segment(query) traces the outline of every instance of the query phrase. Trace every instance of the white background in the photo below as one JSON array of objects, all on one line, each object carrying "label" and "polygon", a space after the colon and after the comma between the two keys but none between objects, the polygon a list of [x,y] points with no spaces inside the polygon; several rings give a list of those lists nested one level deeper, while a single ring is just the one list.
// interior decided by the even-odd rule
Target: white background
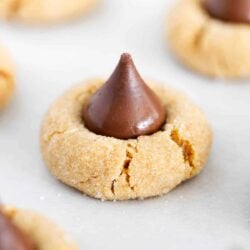
[{"label": "white background", "polygon": [[[191,72],[181,65],[172,57],[163,40],[165,19],[169,6],[175,1],[159,0],[103,0],[102,5],[89,16],[75,22],[59,26],[34,28],[0,23],[0,40],[6,44],[11,52],[17,67],[17,89],[12,103],[0,116],[0,197],[5,203],[37,210],[51,218],[69,233],[82,249],[95,250],[135,249],[180,250],[246,250],[250,248],[250,85],[248,81],[242,82],[213,80]],[[142,75],[161,81],[184,91],[204,110],[213,127],[214,133],[214,144],[207,166],[200,176],[182,185],[164,197],[142,201],[118,202],[102,202],[84,196],[78,192],[65,186],[54,179],[47,171],[41,159],[39,148],[39,129],[42,117],[52,101],[73,84],[90,77],[109,75],[115,67],[121,53],[126,51],[132,53],[136,64]]]}]

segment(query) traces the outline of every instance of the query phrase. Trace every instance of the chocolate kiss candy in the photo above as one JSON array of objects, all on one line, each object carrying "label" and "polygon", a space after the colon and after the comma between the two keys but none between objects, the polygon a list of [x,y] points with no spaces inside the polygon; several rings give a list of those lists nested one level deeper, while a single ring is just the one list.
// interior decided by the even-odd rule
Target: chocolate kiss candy
[{"label": "chocolate kiss candy", "polygon": [[35,249],[31,243],[28,237],[21,232],[0,210],[0,250],[33,250]]},{"label": "chocolate kiss candy", "polygon": [[210,15],[214,17],[222,20],[225,21],[235,22],[248,23],[250,22],[250,0],[205,0],[204,4],[206,9],[209,13]]},{"label": "chocolate kiss candy", "polygon": [[91,131],[97,134],[123,139],[135,138],[141,135],[149,135],[159,130],[165,122],[165,111],[163,106],[156,94],[148,87],[142,79],[137,71],[130,55],[128,54],[123,54],[115,70],[109,79],[90,99],[83,111],[83,119],[87,128]]}]

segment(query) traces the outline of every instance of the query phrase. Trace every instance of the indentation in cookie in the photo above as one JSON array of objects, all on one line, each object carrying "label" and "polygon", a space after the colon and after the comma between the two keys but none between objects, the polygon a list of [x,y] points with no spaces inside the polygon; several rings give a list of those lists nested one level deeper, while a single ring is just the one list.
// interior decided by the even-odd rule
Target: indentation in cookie
[{"label": "indentation in cookie", "polygon": [[53,138],[54,137],[58,135],[64,134],[66,131],[66,130],[62,131],[55,131],[48,135],[46,139],[47,142],[50,142]]},{"label": "indentation in cookie", "polygon": [[195,49],[200,49],[202,46],[202,44],[204,40],[205,35],[207,31],[207,23],[204,23],[197,32],[195,36],[194,35],[193,45]]},{"label": "indentation in cookie", "polygon": [[19,12],[19,11],[23,5],[23,0],[2,0],[0,4],[1,10],[1,12],[3,12],[5,18],[9,19],[13,17],[12,16]]},{"label": "indentation in cookie", "polygon": [[13,90],[14,83],[12,78],[10,74],[8,72],[1,70],[0,71],[0,108],[4,106],[8,101],[10,97]]},{"label": "indentation in cookie", "polygon": [[6,71],[0,70],[0,77],[4,79],[5,80],[7,81],[5,82],[11,81],[11,77]]},{"label": "indentation in cookie", "polygon": [[10,5],[10,10],[9,12],[10,16],[18,12],[21,8],[23,4],[23,0],[13,0],[11,4]]},{"label": "indentation in cookie", "polygon": [[67,133],[73,133],[78,130],[75,129],[66,128],[61,130],[56,130],[49,133],[45,136],[44,140],[48,143],[50,143],[54,138],[59,136],[64,135]]},{"label": "indentation in cookie", "polygon": [[131,191],[135,192],[135,189],[133,185],[131,185],[130,179],[129,168],[135,154],[138,153],[137,147],[138,141],[137,139],[136,142],[134,145],[130,143],[127,144],[126,153],[126,158],[124,162],[123,167],[120,174],[118,178],[114,179],[111,184],[111,190],[114,195],[115,195],[115,184],[118,180],[120,176],[125,175],[125,179],[128,185],[128,186],[131,190]]},{"label": "indentation in cookie", "polygon": [[174,128],[171,132],[171,138],[178,146],[182,148],[183,156],[184,160],[192,169],[193,171],[195,168],[194,160],[195,156],[195,152],[194,149],[192,145],[188,140],[181,138],[179,131],[177,128]]}]

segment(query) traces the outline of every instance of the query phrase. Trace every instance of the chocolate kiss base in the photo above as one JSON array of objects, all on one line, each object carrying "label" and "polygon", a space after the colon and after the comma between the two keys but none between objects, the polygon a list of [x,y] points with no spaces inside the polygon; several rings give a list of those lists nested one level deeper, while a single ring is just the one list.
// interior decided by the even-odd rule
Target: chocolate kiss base
[{"label": "chocolate kiss base", "polygon": [[97,134],[123,139],[128,139],[135,138],[141,135],[149,135],[159,131],[166,119],[165,110],[160,100],[156,95],[146,84],[141,77],[136,69],[131,57],[129,54],[123,54],[114,72],[105,84],[95,93],[93,95],[85,106],[83,113],[83,120],[87,128],[91,131]]},{"label": "chocolate kiss base", "polygon": [[204,3],[204,7],[212,17],[219,19],[223,21],[226,21],[238,23],[250,23],[250,14],[249,16],[250,10],[250,0],[205,0]]}]

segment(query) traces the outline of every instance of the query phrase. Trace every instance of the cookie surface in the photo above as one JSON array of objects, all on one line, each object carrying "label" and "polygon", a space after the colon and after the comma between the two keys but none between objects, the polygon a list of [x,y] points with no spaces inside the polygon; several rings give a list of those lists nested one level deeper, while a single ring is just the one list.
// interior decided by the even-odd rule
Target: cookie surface
[{"label": "cookie surface", "polygon": [[41,149],[43,157],[49,169],[56,178],[90,196],[105,200],[123,200],[150,197],[165,194],[182,182],[198,174],[203,167],[210,149],[212,139],[211,130],[202,112],[183,95],[169,88],[155,85],[150,86],[162,100],[167,113],[167,123],[161,131],[149,136],[141,136],[136,139],[124,140],[98,135],[91,132],[85,127],[81,117],[82,108],[87,99],[105,82],[101,80],[93,80],[73,88],[55,102],[49,110],[44,120],[41,131]]},{"label": "cookie surface", "polygon": [[250,25],[246,24],[227,22],[221,21],[210,16],[203,6],[203,0],[179,0],[178,2],[171,12],[167,22],[167,38],[170,48],[183,63],[192,69],[199,72],[210,76],[234,78],[243,78],[250,77],[250,59],[249,55],[250,51]]},{"label": "cookie surface", "polygon": [[7,104],[11,97],[14,89],[14,67],[11,61],[10,57],[7,52],[4,48],[0,46],[0,110]]},{"label": "cookie surface", "polygon": [[78,17],[86,13],[96,5],[97,0],[0,0],[0,17],[9,20],[15,20],[27,23],[34,24],[41,24],[61,22],[74,18]]},{"label": "cookie surface", "polygon": [[10,218],[15,225],[23,232],[28,236],[29,236],[32,241],[39,250],[79,250],[64,234],[60,229],[46,218],[38,214],[31,211],[13,208],[4,208],[4,212],[6,216]]}]

